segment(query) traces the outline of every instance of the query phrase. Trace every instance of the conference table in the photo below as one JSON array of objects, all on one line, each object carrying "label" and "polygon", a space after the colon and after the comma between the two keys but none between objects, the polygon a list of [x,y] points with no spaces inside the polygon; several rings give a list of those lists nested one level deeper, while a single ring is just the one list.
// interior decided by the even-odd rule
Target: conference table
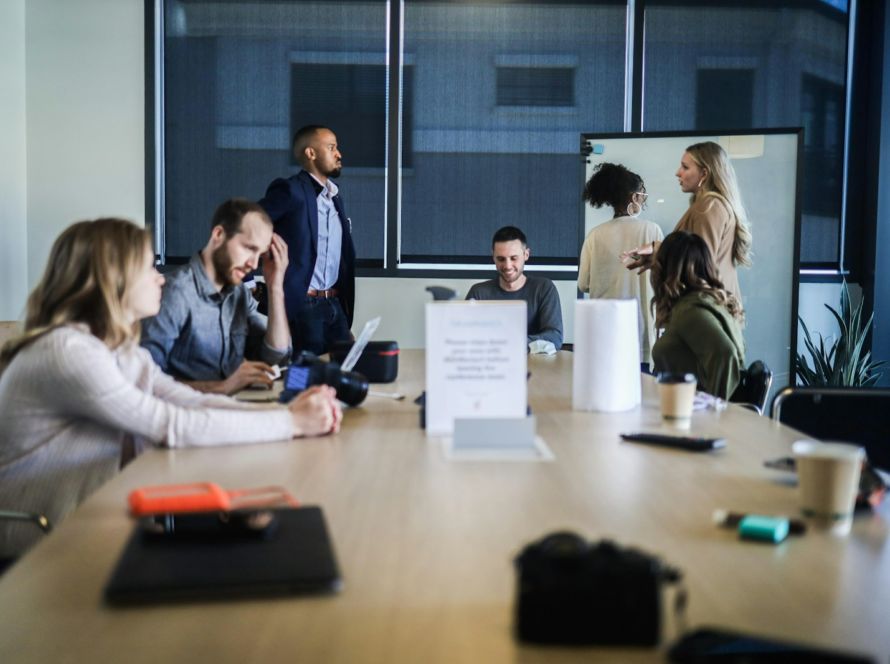
[{"label": "conference table", "polygon": [[[529,646],[515,640],[512,629],[516,577],[513,559],[526,543],[561,529],[642,549],[683,570],[688,594],[687,627],[709,625],[887,658],[890,653],[890,559],[888,507],[857,517],[851,534],[843,539],[814,529],[776,545],[740,540],[733,530],[714,526],[711,513],[718,507],[746,513],[796,515],[794,475],[763,467],[764,460],[788,455],[799,433],[738,406],[694,412],[690,433],[726,437],[727,448],[704,454],[622,442],[619,432],[663,430],[653,381],[643,376],[643,405],[620,414],[572,411],[572,353],[529,357],[529,400],[540,433],[556,457],[549,462],[447,460],[440,440],[428,439],[419,427],[418,407],[411,401],[424,389],[423,351],[403,351],[398,382],[377,388],[406,394],[402,401],[370,396],[360,407],[347,409],[340,434],[316,439],[210,449],[149,450],[89,498],[0,580],[0,662],[479,662],[664,661],[676,628],[668,592],[664,601],[665,635],[659,648]],[[128,492],[143,485],[212,481],[229,488],[282,484],[304,504],[323,507],[343,577],[343,590],[333,595],[183,603],[124,609],[105,606],[101,594],[134,524],[125,512]]]}]

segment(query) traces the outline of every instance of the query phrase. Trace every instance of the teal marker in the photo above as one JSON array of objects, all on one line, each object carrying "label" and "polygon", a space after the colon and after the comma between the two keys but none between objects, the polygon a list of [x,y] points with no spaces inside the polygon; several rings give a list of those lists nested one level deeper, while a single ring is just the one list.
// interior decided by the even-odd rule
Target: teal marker
[{"label": "teal marker", "polygon": [[741,538],[778,543],[784,540],[789,535],[789,520],[785,518],[754,515],[747,515],[739,521],[738,531]]},{"label": "teal marker", "polygon": [[788,531],[787,535],[804,535],[807,529],[806,525],[802,520],[788,517],[772,517],[760,515],[750,515],[740,512],[734,512],[723,509],[716,509],[713,513],[713,520],[716,525],[726,528],[738,528],[739,524],[746,518],[750,516],[773,521],[788,521]]}]

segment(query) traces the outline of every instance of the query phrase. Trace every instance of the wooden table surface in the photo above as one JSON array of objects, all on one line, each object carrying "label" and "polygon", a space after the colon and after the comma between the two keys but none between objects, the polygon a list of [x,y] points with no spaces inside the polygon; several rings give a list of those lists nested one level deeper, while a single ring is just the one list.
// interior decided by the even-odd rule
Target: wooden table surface
[{"label": "wooden table surface", "polygon": [[[362,407],[347,411],[340,435],[321,439],[204,450],[148,451],[95,494],[0,580],[0,662],[454,662],[663,661],[665,649],[532,648],[518,644],[511,634],[515,576],[511,560],[525,543],[557,529],[571,529],[592,538],[605,537],[652,552],[686,572],[689,625],[714,625],[877,655],[885,660],[890,653],[890,583],[889,510],[858,517],[847,539],[813,531],[775,546],[739,541],[733,531],[713,527],[710,516],[716,507],[765,514],[796,514],[796,490],[785,474],[762,467],[762,460],[789,454],[796,432],[737,407],[694,414],[692,433],[725,435],[729,447],[716,453],[697,454],[620,442],[619,432],[661,427],[652,383],[645,379],[643,407],[617,415],[571,411],[572,354],[529,358],[529,395],[540,433],[557,456],[553,463],[446,461],[439,444],[419,430],[416,398],[423,386],[422,352],[402,353],[399,381],[378,388],[406,393],[404,402],[369,398]],[[100,596],[132,526],[125,510],[127,492],[141,485],[211,480],[229,488],[282,484],[304,503],[323,506],[344,578],[344,589],[335,596],[186,604],[122,610],[105,607]]]}]

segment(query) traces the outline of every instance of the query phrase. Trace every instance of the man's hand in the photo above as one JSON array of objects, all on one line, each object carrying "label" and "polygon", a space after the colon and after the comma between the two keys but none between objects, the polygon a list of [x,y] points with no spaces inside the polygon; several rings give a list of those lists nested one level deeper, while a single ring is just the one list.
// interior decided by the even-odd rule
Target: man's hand
[{"label": "man's hand", "polygon": [[630,270],[639,269],[638,274],[641,274],[650,268],[654,259],[655,242],[653,242],[621,253],[619,258],[626,268]]},{"label": "man's hand", "polygon": [[262,255],[262,260],[263,276],[268,288],[271,290],[276,289],[280,291],[283,287],[284,274],[289,263],[288,252],[287,246],[283,239],[277,234],[273,233],[272,240],[268,251]]},{"label": "man's hand", "polygon": [[291,335],[285,308],[283,283],[285,272],[289,262],[287,245],[278,234],[273,233],[272,239],[269,249],[263,256],[262,262],[265,282],[267,286],[268,303],[268,324],[265,336],[265,342],[270,348],[283,351],[291,346]]},{"label": "man's hand", "polygon": [[233,394],[250,385],[259,384],[266,386],[267,388],[272,386],[274,380],[270,377],[273,372],[273,368],[264,362],[244,360],[235,372],[225,379],[222,383],[224,393],[229,395]]},{"label": "man's hand", "polygon": [[342,418],[342,410],[336,398],[336,393],[334,389],[328,386],[313,386],[304,391],[288,405],[293,419],[296,436],[315,436],[338,432]]}]

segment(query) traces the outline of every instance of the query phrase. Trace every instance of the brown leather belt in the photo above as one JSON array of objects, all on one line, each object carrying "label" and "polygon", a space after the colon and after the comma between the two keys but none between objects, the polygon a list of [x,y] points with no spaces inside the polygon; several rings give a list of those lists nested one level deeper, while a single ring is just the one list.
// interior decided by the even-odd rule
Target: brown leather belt
[{"label": "brown leather belt", "polygon": [[323,299],[333,298],[338,296],[338,290],[334,289],[318,290],[309,288],[307,292],[307,297],[320,298],[325,298]]}]

